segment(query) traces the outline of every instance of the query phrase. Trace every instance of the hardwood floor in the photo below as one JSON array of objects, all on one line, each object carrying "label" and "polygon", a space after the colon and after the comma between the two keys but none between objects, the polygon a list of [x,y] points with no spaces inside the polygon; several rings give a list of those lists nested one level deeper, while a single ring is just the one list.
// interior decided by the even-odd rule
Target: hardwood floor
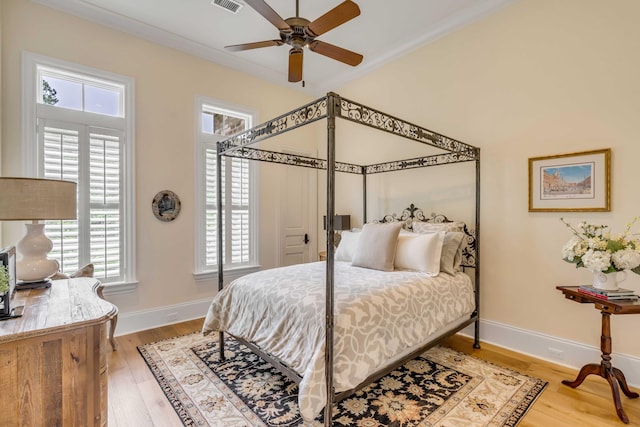
[{"label": "hardwood floor", "polygon": [[[577,371],[488,344],[483,344],[480,350],[473,349],[468,338],[456,335],[443,344],[457,350],[520,372],[546,380],[550,383],[518,426],[522,427],[609,426],[620,426],[624,425],[617,417],[612,400],[610,387],[604,379],[590,375],[579,388],[572,389],[560,383],[565,379],[575,379]],[[117,337],[119,349],[109,354],[109,427],[116,427],[178,427],[182,424],[137,350],[138,345],[186,334],[201,329],[203,318],[178,324]],[[640,425],[640,399],[628,399],[622,395],[623,406],[630,420],[630,425]]]}]

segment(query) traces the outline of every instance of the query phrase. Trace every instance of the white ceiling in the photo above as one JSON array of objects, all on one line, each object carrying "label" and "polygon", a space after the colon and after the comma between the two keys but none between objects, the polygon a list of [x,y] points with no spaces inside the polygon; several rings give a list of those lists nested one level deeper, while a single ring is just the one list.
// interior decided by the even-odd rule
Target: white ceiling
[{"label": "white ceiling", "polygon": [[[236,15],[212,4],[212,0],[32,0],[38,3],[76,15],[203,58],[275,83],[295,88],[319,96],[367,73],[381,65],[474,21],[480,19],[517,0],[355,0],[361,11],[360,16],[322,35],[318,39],[362,54],[365,58],[359,66],[352,67],[305,49],[303,76],[305,88],[299,83],[289,83],[287,78],[289,45],[270,47],[239,52],[226,52],[224,46],[279,38],[278,29],[241,0],[234,0],[244,5]],[[300,16],[313,21],[344,0],[300,0]],[[283,19],[295,16],[295,0],[265,0]]]}]

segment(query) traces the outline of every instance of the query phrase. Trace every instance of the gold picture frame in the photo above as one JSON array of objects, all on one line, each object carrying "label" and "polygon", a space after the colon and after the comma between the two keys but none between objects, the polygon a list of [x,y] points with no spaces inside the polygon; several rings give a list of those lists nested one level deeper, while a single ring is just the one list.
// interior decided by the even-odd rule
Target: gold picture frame
[{"label": "gold picture frame", "polygon": [[611,211],[610,198],[610,170],[611,148],[590,151],[533,158],[529,158],[529,212],[578,212],[583,211],[599,212]]}]

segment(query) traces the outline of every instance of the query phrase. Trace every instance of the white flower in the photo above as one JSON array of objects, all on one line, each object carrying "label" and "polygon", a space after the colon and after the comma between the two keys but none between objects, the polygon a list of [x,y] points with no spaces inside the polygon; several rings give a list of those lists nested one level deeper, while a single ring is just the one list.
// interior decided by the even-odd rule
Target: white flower
[{"label": "white flower", "polygon": [[611,253],[607,251],[601,251],[590,249],[582,256],[582,261],[585,267],[592,272],[599,272],[608,270],[611,264]]},{"label": "white flower", "polygon": [[616,252],[612,255],[612,260],[617,270],[633,269],[640,265],[640,253],[637,251],[628,247],[627,248],[620,250]]},{"label": "white flower", "polygon": [[581,241],[580,237],[573,236],[565,245],[562,249],[562,257],[570,262],[573,262],[576,255],[576,248]]},{"label": "white flower", "polygon": [[575,226],[568,223],[561,218],[562,222],[568,227],[573,234],[572,238],[562,247],[562,256],[565,261],[572,263],[579,267],[585,267],[593,272],[609,272],[629,270],[640,274],[640,239],[631,233],[631,228],[638,219],[638,217],[628,224],[624,232],[612,238],[608,225],[593,225],[584,221]]},{"label": "white flower", "polygon": [[580,240],[580,241],[576,246],[574,249],[576,256],[581,257],[584,255],[589,248],[588,242],[583,240]]},{"label": "white flower", "polygon": [[588,240],[588,244],[589,248],[596,250],[606,250],[607,248],[608,239],[605,239],[601,237],[593,237],[589,239]]}]

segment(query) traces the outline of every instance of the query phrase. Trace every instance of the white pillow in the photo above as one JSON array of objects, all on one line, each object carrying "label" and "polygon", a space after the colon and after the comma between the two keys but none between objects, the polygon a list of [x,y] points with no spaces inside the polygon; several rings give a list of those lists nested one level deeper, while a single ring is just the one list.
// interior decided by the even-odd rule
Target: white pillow
[{"label": "white pillow", "polygon": [[335,261],[343,261],[352,262],[353,258],[361,232],[343,231],[341,234],[341,239],[337,249],[335,253]]},{"label": "white pillow", "polygon": [[353,258],[352,265],[367,268],[385,271],[393,271],[394,267],[394,260],[398,239],[398,235],[401,228],[401,223],[370,223],[364,225],[358,241],[356,251]]},{"label": "white pillow", "polygon": [[403,234],[398,237],[398,243],[394,263],[397,268],[418,271],[426,273],[431,276],[435,276],[439,274],[440,270],[440,264],[445,232],[437,232],[426,234]]}]

